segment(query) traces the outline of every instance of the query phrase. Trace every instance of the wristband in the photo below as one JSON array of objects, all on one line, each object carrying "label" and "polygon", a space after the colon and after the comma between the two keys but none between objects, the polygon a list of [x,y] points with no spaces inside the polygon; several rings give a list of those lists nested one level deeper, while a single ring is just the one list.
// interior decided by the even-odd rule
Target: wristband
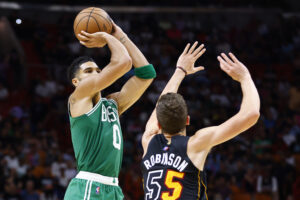
[{"label": "wristband", "polygon": [[181,66],[177,66],[177,68],[181,69],[185,74],[186,75],[187,75],[187,71],[182,67]]},{"label": "wristband", "polygon": [[156,77],[156,72],[152,64],[148,64],[150,65],[141,66],[143,67],[134,68],[134,72],[135,76],[139,77],[137,78],[146,79],[152,79]]}]

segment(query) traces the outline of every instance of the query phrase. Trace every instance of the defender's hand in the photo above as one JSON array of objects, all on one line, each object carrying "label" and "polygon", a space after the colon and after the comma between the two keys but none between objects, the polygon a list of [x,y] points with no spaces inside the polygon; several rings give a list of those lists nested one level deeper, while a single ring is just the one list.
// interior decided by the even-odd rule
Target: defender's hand
[{"label": "defender's hand", "polygon": [[186,70],[187,74],[192,74],[199,71],[204,70],[204,67],[202,66],[198,67],[194,67],[194,64],[199,57],[201,57],[206,50],[204,47],[204,44],[201,44],[197,49],[196,47],[198,43],[199,42],[195,42],[192,47],[190,47],[190,43],[188,43],[183,52],[180,56],[177,62],[177,66],[179,66]]},{"label": "defender's hand", "polygon": [[246,78],[251,76],[248,70],[245,65],[238,60],[232,53],[229,53],[230,58],[229,58],[223,53],[219,56],[217,57],[220,63],[220,65],[221,69],[225,72],[233,79],[239,82],[240,82]]},{"label": "defender's hand", "polygon": [[84,31],[81,31],[81,32],[78,36],[80,40],[80,43],[88,48],[93,48],[106,46],[107,42],[106,38],[109,37],[109,34],[105,32],[98,32],[91,34]]}]

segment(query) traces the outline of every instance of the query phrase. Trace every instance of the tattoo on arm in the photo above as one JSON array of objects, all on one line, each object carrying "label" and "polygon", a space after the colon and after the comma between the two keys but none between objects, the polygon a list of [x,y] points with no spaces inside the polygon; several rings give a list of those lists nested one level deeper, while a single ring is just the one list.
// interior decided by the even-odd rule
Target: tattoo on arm
[{"label": "tattoo on arm", "polygon": [[123,37],[122,37],[119,39],[122,44],[125,44],[126,43],[126,39],[124,35]]}]

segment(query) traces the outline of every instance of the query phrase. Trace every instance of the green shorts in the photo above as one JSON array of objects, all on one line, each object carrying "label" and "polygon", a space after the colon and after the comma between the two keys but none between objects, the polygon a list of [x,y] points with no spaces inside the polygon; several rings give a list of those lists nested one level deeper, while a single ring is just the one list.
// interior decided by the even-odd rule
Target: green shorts
[{"label": "green shorts", "polygon": [[120,187],[118,186],[108,185],[100,183],[95,181],[87,180],[83,179],[73,178],[69,184],[65,194],[64,200],[123,200],[124,196]]}]

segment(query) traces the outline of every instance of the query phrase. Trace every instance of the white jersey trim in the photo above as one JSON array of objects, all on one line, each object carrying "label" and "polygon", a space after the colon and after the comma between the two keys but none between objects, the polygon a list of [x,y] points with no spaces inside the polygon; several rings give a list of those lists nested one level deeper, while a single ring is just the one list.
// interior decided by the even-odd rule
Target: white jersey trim
[{"label": "white jersey trim", "polygon": [[108,185],[117,186],[118,186],[118,178],[116,177],[110,177],[94,173],[83,171],[79,171],[75,178],[82,179],[86,180],[100,183]]},{"label": "white jersey trim", "polygon": [[85,192],[84,196],[84,200],[86,200],[87,193],[89,184],[90,181],[88,180],[86,184]]},{"label": "white jersey trim", "polygon": [[111,100],[116,106],[118,110],[118,105],[116,101],[113,99],[109,99],[107,100]]},{"label": "white jersey trim", "polygon": [[87,200],[90,200],[91,190],[92,185],[93,181],[90,181],[89,190]]},{"label": "white jersey trim", "polygon": [[106,100],[105,98],[101,98],[98,102],[90,111],[85,114],[88,116],[89,116],[94,113],[96,109],[100,106],[101,102],[105,99]]}]

